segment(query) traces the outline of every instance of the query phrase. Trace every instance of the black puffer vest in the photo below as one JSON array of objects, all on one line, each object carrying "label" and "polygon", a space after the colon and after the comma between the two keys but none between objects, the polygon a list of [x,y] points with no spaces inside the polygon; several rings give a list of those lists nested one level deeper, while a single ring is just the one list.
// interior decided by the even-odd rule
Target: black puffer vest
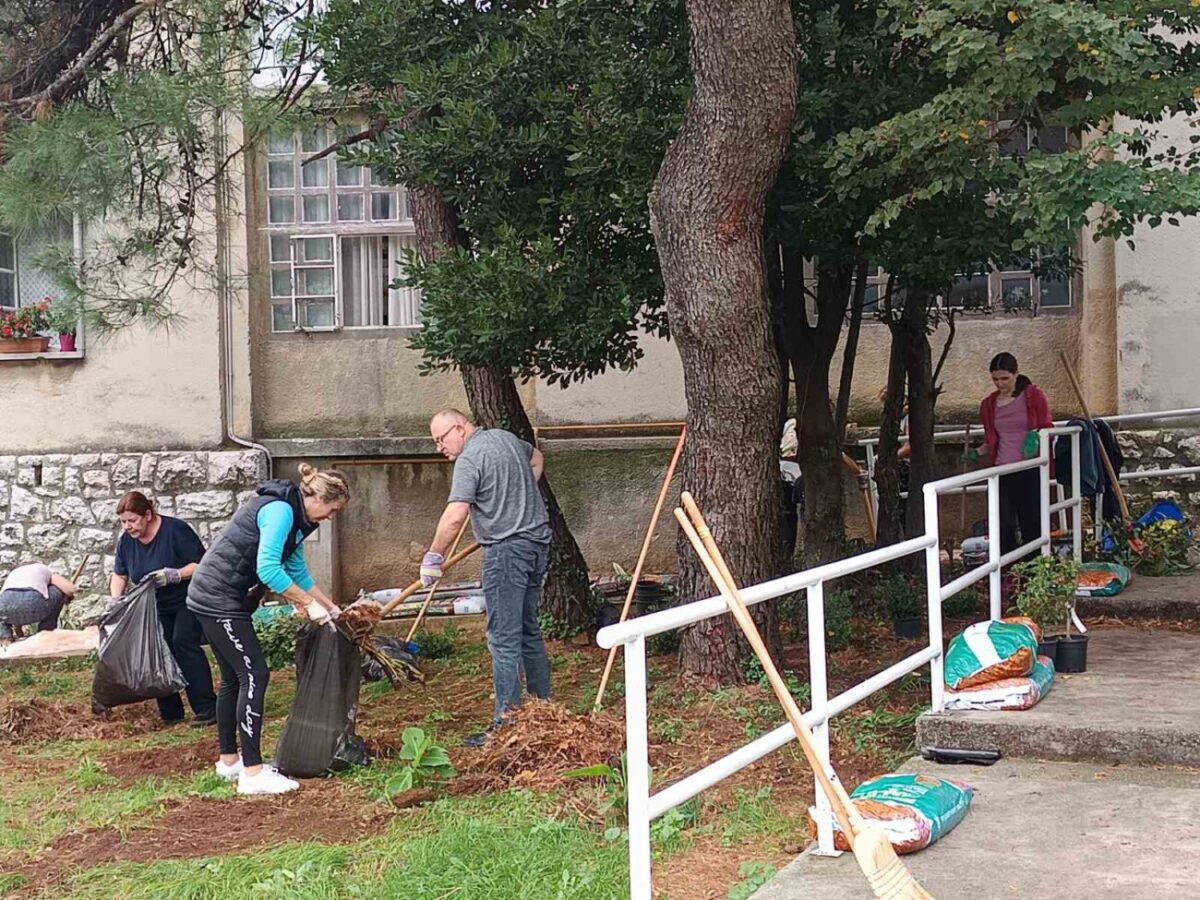
[{"label": "black puffer vest", "polygon": [[260,485],[255,496],[242,505],[204,556],[190,581],[187,597],[187,608],[196,613],[221,618],[250,619],[265,591],[257,576],[257,557],[260,539],[257,517],[259,510],[268,503],[282,499],[291,506],[296,526],[285,543],[280,563],[289,558],[298,545],[296,530],[306,537],[317,529],[318,525],[307,520],[300,491],[294,483],[286,480],[271,480]]}]

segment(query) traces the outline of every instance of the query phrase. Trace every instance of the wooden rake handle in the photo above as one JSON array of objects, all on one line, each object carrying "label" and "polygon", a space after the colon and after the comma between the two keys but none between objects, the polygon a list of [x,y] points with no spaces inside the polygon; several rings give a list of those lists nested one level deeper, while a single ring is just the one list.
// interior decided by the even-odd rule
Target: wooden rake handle
[{"label": "wooden rake handle", "polygon": [[676,509],[675,516],[755,652],[778,700],[781,704],[815,776],[825,793],[847,839],[852,845],[855,836],[862,826],[862,821],[836,776],[818,753],[813,735],[803,719],[803,715],[767,650],[757,627],[732,579],[708,528],[690,493],[682,492],[681,499],[687,511]]},{"label": "wooden rake handle", "polygon": [[[640,575],[675,471],[683,450],[687,429],[685,425],[680,434],[673,454],[663,480],[631,579],[620,615],[619,621],[623,622],[627,619]],[[609,650],[602,677],[593,706],[593,712],[601,710],[602,701],[612,670],[616,653],[616,646]]]},{"label": "wooden rake handle", "polygon": [[[1096,435],[1097,443],[1103,464],[1116,496],[1123,521],[1127,523],[1130,519],[1129,508],[1117,474],[1103,444],[1099,439],[1099,433],[1097,429]],[[1089,411],[1080,386],[1073,368],[1065,352],[1060,352],[1060,356],[1086,421],[1095,429],[1095,423]]]},{"label": "wooden rake handle", "polygon": [[[429,607],[436,591],[440,585],[447,566],[443,565],[443,575],[437,578],[430,587],[426,598],[412,624],[406,638],[406,643],[411,642]],[[469,522],[469,518],[464,520],[451,547],[449,557],[453,558]]]},{"label": "wooden rake handle", "polygon": [[[382,607],[380,615],[381,619],[385,617],[402,603],[421,589],[423,585],[420,578],[410,585],[395,598]],[[472,542],[468,547],[447,559],[443,564],[443,574],[479,549],[480,545]]]}]

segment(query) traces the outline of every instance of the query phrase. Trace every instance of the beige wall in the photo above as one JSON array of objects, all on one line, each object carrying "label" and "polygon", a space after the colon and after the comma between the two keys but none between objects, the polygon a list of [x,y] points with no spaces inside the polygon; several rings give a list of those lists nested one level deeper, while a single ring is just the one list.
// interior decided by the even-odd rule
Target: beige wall
[{"label": "beige wall", "polygon": [[222,436],[218,342],[217,306],[214,300],[187,296],[180,298],[180,308],[187,311],[189,322],[166,333],[131,328],[107,340],[89,339],[83,360],[0,362],[6,407],[0,429],[0,453],[105,451],[211,447],[220,444]]}]

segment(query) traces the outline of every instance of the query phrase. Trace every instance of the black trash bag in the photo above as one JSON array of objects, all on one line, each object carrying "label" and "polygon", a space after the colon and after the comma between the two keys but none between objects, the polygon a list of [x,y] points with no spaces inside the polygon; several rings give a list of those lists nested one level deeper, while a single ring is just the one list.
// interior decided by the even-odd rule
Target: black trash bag
[{"label": "black trash bag", "polygon": [[156,589],[153,580],[147,580],[119,600],[110,604],[101,617],[98,656],[92,687],[92,707],[94,712],[100,713],[118,706],[166,697],[178,693],[185,688],[187,683],[165,640],[157,610]]},{"label": "black trash bag", "polygon": [[296,695],[276,747],[275,766],[285,775],[308,778],[368,762],[365,746],[355,733],[360,677],[360,650],[353,641],[331,626],[308,623],[301,628],[296,640]]},{"label": "black trash bag", "polygon": [[[397,638],[377,637],[374,641],[374,645],[378,652],[402,663],[407,667],[419,669],[417,657],[406,648],[406,642]],[[362,659],[361,674],[364,679],[370,681],[377,681],[386,680],[388,676],[383,667],[376,659],[364,655]]]}]

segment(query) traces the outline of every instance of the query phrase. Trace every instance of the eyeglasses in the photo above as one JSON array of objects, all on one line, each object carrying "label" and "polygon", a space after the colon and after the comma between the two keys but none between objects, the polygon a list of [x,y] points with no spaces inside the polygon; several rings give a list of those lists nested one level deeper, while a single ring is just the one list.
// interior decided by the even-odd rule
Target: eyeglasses
[{"label": "eyeglasses", "polygon": [[447,436],[455,429],[460,427],[460,425],[456,424],[451,426],[439,436],[435,436],[435,445],[440,447],[444,446],[444,442]]}]

